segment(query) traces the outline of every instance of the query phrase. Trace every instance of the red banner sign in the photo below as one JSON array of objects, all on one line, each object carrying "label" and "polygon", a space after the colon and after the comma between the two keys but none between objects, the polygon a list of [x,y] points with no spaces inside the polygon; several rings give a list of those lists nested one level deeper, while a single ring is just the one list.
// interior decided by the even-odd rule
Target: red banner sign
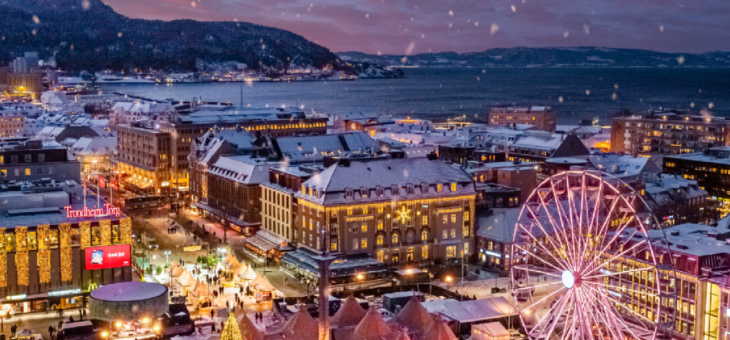
[{"label": "red banner sign", "polygon": [[131,245],[113,245],[111,246],[90,247],[85,249],[85,270],[93,270],[131,266]]}]

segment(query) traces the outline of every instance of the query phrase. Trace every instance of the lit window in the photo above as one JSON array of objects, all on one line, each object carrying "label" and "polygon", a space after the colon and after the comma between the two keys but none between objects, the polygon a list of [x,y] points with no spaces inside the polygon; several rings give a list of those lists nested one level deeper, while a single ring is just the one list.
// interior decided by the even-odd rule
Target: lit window
[{"label": "lit window", "polygon": [[367,224],[362,224],[361,229],[362,232],[367,232]]},{"label": "lit window", "polygon": [[365,238],[364,237],[361,241],[361,249],[366,249],[367,247],[367,239]]},{"label": "lit window", "polygon": [[359,240],[355,239],[353,241],[353,249],[356,250],[358,249],[359,245]]},{"label": "lit window", "polygon": [[384,241],[384,237],[381,235],[378,236],[376,241],[377,245],[382,245]]},{"label": "lit window", "polygon": [[448,246],[446,250],[446,257],[448,258],[452,258],[456,257],[456,246]]},{"label": "lit window", "polygon": [[451,183],[451,191],[453,192],[457,191],[457,184],[455,183]]},{"label": "lit window", "polygon": [[392,242],[393,244],[397,244],[398,242],[398,234],[393,234],[392,237]]},{"label": "lit window", "polygon": [[422,218],[422,225],[428,225],[428,217],[427,215],[423,215]]},{"label": "lit window", "polygon": [[456,222],[456,214],[451,214],[451,222],[454,223]]},{"label": "lit window", "polygon": [[428,259],[428,246],[424,246],[420,249],[422,250],[422,256],[421,254],[422,259]]},{"label": "lit window", "polygon": [[440,192],[443,190],[443,185],[439,183],[438,185],[437,183],[437,191]]},{"label": "lit window", "polygon": [[378,222],[377,230],[378,228],[378,230],[382,230],[384,229],[383,222]]},{"label": "lit window", "polygon": [[31,174],[31,170],[30,168],[26,168],[25,170],[25,174],[26,176],[30,176]]},{"label": "lit window", "polygon": [[421,232],[421,239],[422,241],[426,241],[428,238],[428,232],[424,230],[424,231]]}]

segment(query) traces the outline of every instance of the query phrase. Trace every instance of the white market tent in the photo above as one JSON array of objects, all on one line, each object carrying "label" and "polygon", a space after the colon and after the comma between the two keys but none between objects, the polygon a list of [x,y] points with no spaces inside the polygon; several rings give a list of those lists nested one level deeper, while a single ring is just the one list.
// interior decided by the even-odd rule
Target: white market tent
[{"label": "white market tent", "polygon": [[184,271],[177,280],[180,285],[187,288],[189,287],[193,287],[196,283],[196,281],[193,277],[188,271]]},{"label": "white market tent", "polygon": [[430,314],[439,314],[460,323],[471,323],[501,318],[518,314],[517,309],[513,306],[503,297],[491,297],[486,299],[463,301],[459,301],[452,299],[426,301],[422,305],[427,309]]},{"label": "white market tent", "polygon": [[505,329],[503,325],[498,322],[492,322],[488,323],[472,325],[471,338],[474,340],[510,340],[510,333]]},{"label": "white market tent", "polygon": [[251,266],[247,266],[244,264],[239,270],[237,274],[241,279],[250,281],[255,279],[257,277],[257,273],[253,270]]}]

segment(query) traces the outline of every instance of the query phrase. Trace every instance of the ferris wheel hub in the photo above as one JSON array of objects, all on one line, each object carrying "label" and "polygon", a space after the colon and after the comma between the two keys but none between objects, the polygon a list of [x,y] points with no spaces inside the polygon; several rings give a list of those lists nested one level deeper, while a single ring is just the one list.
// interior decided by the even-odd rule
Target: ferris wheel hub
[{"label": "ferris wheel hub", "polygon": [[562,277],[561,275],[562,282],[565,287],[565,288],[570,289],[574,286],[575,282],[575,278],[573,273],[568,270],[566,270],[562,272]]}]

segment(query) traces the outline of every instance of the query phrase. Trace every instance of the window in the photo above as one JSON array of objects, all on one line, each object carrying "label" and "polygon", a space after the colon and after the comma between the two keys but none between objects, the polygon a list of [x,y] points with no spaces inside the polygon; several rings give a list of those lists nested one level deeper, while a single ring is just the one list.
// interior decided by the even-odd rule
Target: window
[{"label": "window", "polygon": [[377,229],[379,230],[383,230],[384,228],[382,220],[381,222],[378,222]]},{"label": "window", "polygon": [[38,162],[45,162],[45,154],[38,154]]},{"label": "window", "polygon": [[358,249],[359,245],[359,241],[358,239],[354,239],[353,242],[353,249],[356,250]]},{"label": "window", "polygon": [[0,177],[7,177],[7,170],[3,169],[1,170],[0,171]]},{"label": "window", "polygon": [[43,175],[43,169],[42,167],[38,167],[37,169],[36,167],[36,175]]},{"label": "window", "polygon": [[428,239],[428,232],[424,230],[424,231],[421,232],[421,240],[423,241],[427,241]]},{"label": "window", "polygon": [[378,235],[376,240],[376,244],[379,245],[383,245],[384,239],[385,238],[381,235]]},{"label": "window", "polygon": [[331,251],[336,252],[337,250],[337,240],[331,240]]},{"label": "window", "polygon": [[443,215],[442,216],[443,222],[444,224],[448,223],[448,216],[449,215],[445,214]]},{"label": "window", "polygon": [[428,259],[428,246],[422,246],[421,251],[422,254],[421,255],[422,259]]},{"label": "window", "polygon": [[456,246],[448,246],[446,249],[446,257],[448,258],[452,258],[456,257]]},{"label": "window", "polygon": [[361,241],[361,249],[366,249],[367,247],[367,239],[365,238],[364,237]]},{"label": "window", "polygon": [[451,222],[454,223],[456,222],[456,214],[451,214]]},{"label": "window", "polygon": [[398,242],[398,234],[396,233],[397,234],[393,234],[392,237],[392,242],[393,244],[397,244]]},{"label": "window", "polygon": [[464,213],[464,221],[468,221],[469,219],[469,212],[467,211],[465,212]]},{"label": "window", "polygon": [[309,230],[313,230],[313,222],[311,218],[310,217],[309,224]]},{"label": "window", "polygon": [[463,247],[464,251],[464,255],[467,256],[468,256],[469,252],[469,246],[468,242],[465,242]]},{"label": "window", "polygon": [[92,227],[91,233],[91,237],[92,245],[100,245],[101,243],[101,228],[97,226],[98,227]]},{"label": "window", "polygon": [[453,192],[457,191],[457,184],[455,183],[451,183],[451,191]]},{"label": "window", "polygon": [[457,230],[452,228],[450,232],[451,238],[456,238],[456,234],[455,230]]},{"label": "window", "polygon": [[437,192],[442,192],[443,188],[443,185],[440,183],[438,183],[437,186]]},{"label": "window", "polygon": [[361,229],[362,232],[367,232],[367,224],[362,224]]},{"label": "window", "polygon": [[32,162],[32,155],[28,154],[25,154],[24,157],[26,163]]},{"label": "window", "polygon": [[422,225],[428,225],[428,217],[427,215],[423,215],[422,218]]},{"label": "window", "polygon": [[442,238],[444,239],[448,239],[448,233],[445,229],[442,234]]},{"label": "window", "polygon": [[26,168],[25,170],[25,174],[26,176],[30,176],[31,174],[31,170],[30,168]]}]

